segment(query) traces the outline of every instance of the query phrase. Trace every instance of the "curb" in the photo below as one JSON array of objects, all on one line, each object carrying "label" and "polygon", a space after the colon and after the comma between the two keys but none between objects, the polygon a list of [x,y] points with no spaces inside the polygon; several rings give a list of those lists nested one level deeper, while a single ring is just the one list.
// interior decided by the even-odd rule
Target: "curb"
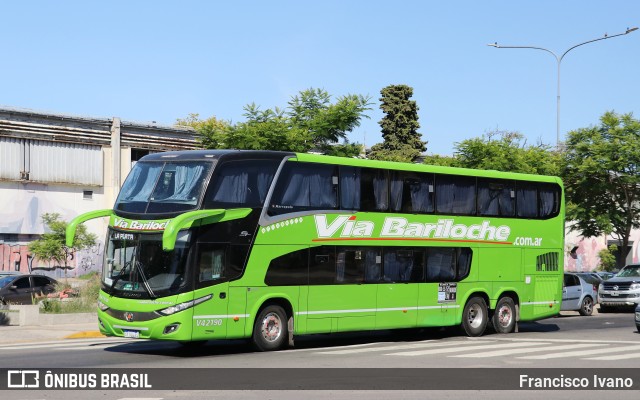
[{"label": "curb", "polygon": [[92,338],[100,338],[107,337],[98,331],[82,331],[65,336],[64,339],[71,339]]}]

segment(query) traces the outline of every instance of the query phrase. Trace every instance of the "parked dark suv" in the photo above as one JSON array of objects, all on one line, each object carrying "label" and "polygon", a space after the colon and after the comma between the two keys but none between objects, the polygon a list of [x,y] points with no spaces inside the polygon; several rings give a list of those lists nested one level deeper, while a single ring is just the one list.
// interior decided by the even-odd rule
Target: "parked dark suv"
[{"label": "parked dark suv", "polygon": [[46,295],[56,291],[57,280],[41,275],[17,275],[15,276],[7,276],[0,278],[0,304],[32,304],[34,296]]},{"label": "parked dark suv", "polygon": [[598,292],[600,308],[600,312],[605,312],[614,307],[634,307],[640,304],[640,264],[635,264],[626,266],[613,277],[601,283]]}]

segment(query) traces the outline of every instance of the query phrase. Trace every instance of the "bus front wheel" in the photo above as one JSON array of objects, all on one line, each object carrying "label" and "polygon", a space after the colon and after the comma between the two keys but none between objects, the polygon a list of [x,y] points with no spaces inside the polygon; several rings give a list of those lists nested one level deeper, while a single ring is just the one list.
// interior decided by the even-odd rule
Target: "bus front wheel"
[{"label": "bus front wheel", "polygon": [[269,305],[261,311],[255,321],[254,326],[252,340],[254,347],[260,351],[271,351],[283,348],[288,339],[288,330],[286,313],[282,307],[275,305]]},{"label": "bus front wheel", "polygon": [[462,327],[467,335],[473,337],[481,336],[485,331],[488,321],[488,310],[487,305],[484,299],[480,297],[472,297],[464,307],[462,319]]},{"label": "bus front wheel", "polygon": [[513,299],[509,297],[503,297],[498,302],[493,317],[493,326],[497,333],[511,333],[514,329],[516,321],[516,311]]}]

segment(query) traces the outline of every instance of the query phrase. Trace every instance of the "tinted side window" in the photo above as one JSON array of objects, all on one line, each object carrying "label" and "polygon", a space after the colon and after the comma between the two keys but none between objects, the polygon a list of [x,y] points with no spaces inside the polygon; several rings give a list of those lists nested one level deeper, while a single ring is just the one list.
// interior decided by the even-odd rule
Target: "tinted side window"
[{"label": "tinted side window", "polygon": [[523,218],[537,218],[538,214],[538,202],[537,189],[535,184],[519,182],[517,184],[516,196],[517,210],[517,216]]},{"label": "tinted side window", "polygon": [[337,197],[338,177],[337,166],[309,163],[287,162],[276,184],[274,194],[269,207],[269,215],[276,215],[293,212],[311,210],[324,210],[337,209],[338,205]]},{"label": "tinted side window", "polygon": [[559,186],[550,184],[539,184],[539,214],[540,218],[546,218],[551,217],[555,215],[559,212],[560,200],[560,190]]},{"label": "tinted side window", "polygon": [[13,285],[17,287],[19,289],[23,289],[30,288],[30,284],[28,276],[24,278],[21,278],[15,281],[14,281]]},{"label": "tinted side window", "polygon": [[275,286],[308,285],[308,249],[303,249],[278,257],[271,261],[266,274],[265,281],[266,285]]},{"label": "tinted side window", "polygon": [[380,280],[381,269],[382,265],[381,260],[381,248],[371,247],[367,248],[339,247],[336,251],[336,282],[340,284],[344,284],[370,282],[376,282]]},{"label": "tinted side window", "polygon": [[424,281],[425,252],[425,248],[400,248],[388,247],[384,249],[383,278],[383,282],[420,282]]},{"label": "tinted side window", "polygon": [[336,276],[336,252],[334,246],[318,246],[310,249],[309,264],[309,285],[330,285],[335,284]]},{"label": "tinted side window", "polygon": [[[402,182],[401,187],[402,192],[401,199],[401,211],[407,213],[433,213],[434,209],[434,178],[432,174],[410,173],[396,173],[392,181],[392,195],[398,196],[393,184],[396,178]],[[397,197],[392,196],[392,205],[400,203],[399,201],[393,202]]]},{"label": "tinted side window", "polygon": [[32,277],[33,281],[34,287],[41,287],[46,286],[51,284],[51,282],[47,277],[43,277],[35,276],[37,277]]},{"label": "tinted side window", "polygon": [[470,177],[447,175],[436,175],[436,209],[438,213],[443,214],[472,215],[476,215],[476,188],[475,177]]},{"label": "tinted side window", "polygon": [[254,207],[259,207],[263,205],[270,186],[280,162],[273,160],[239,160],[226,162],[217,166],[212,177],[209,190],[206,195],[205,208]]},{"label": "tinted side window", "polygon": [[478,215],[485,216],[498,216],[513,217],[515,214],[515,185],[513,181],[480,179],[479,177],[478,182]]},{"label": "tinted side window", "polygon": [[367,168],[361,168],[361,192],[362,210],[367,211],[386,211],[389,207],[389,178],[388,171],[384,170]]},{"label": "tinted side window", "polygon": [[470,248],[427,248],[426,277],[426,282],[440,282],[459,281],[465,278],[469,274],[471,262],[472,252]]},{"label": "tinted side window", "polygon": [[227,281],[239,278],[242,275],[249,247],[246,245],[233,245],[214,243],[200,243],[198,248],[197,273],[196,281],[198,287],[208,286],[223,281]]}]

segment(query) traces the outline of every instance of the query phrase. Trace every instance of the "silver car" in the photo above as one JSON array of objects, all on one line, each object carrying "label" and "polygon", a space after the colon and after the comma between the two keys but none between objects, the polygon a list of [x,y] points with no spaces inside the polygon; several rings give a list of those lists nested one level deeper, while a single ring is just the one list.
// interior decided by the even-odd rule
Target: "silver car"
[{"label": "silver car", "polygon": [[640,304],[640,264],[626,266],[613,277],[601,284],[598,293],[601,312],[606,312],[615,307],[634,307]]},{"label": "silver car", "polygon": [[561,309],[563,311],[579,311],[580,315],[587,316],[591,316],[597,299],[598,287],[596,283],[590,283],[578,275],[573,273],[565,273],[564,276],[563,293]]}]

